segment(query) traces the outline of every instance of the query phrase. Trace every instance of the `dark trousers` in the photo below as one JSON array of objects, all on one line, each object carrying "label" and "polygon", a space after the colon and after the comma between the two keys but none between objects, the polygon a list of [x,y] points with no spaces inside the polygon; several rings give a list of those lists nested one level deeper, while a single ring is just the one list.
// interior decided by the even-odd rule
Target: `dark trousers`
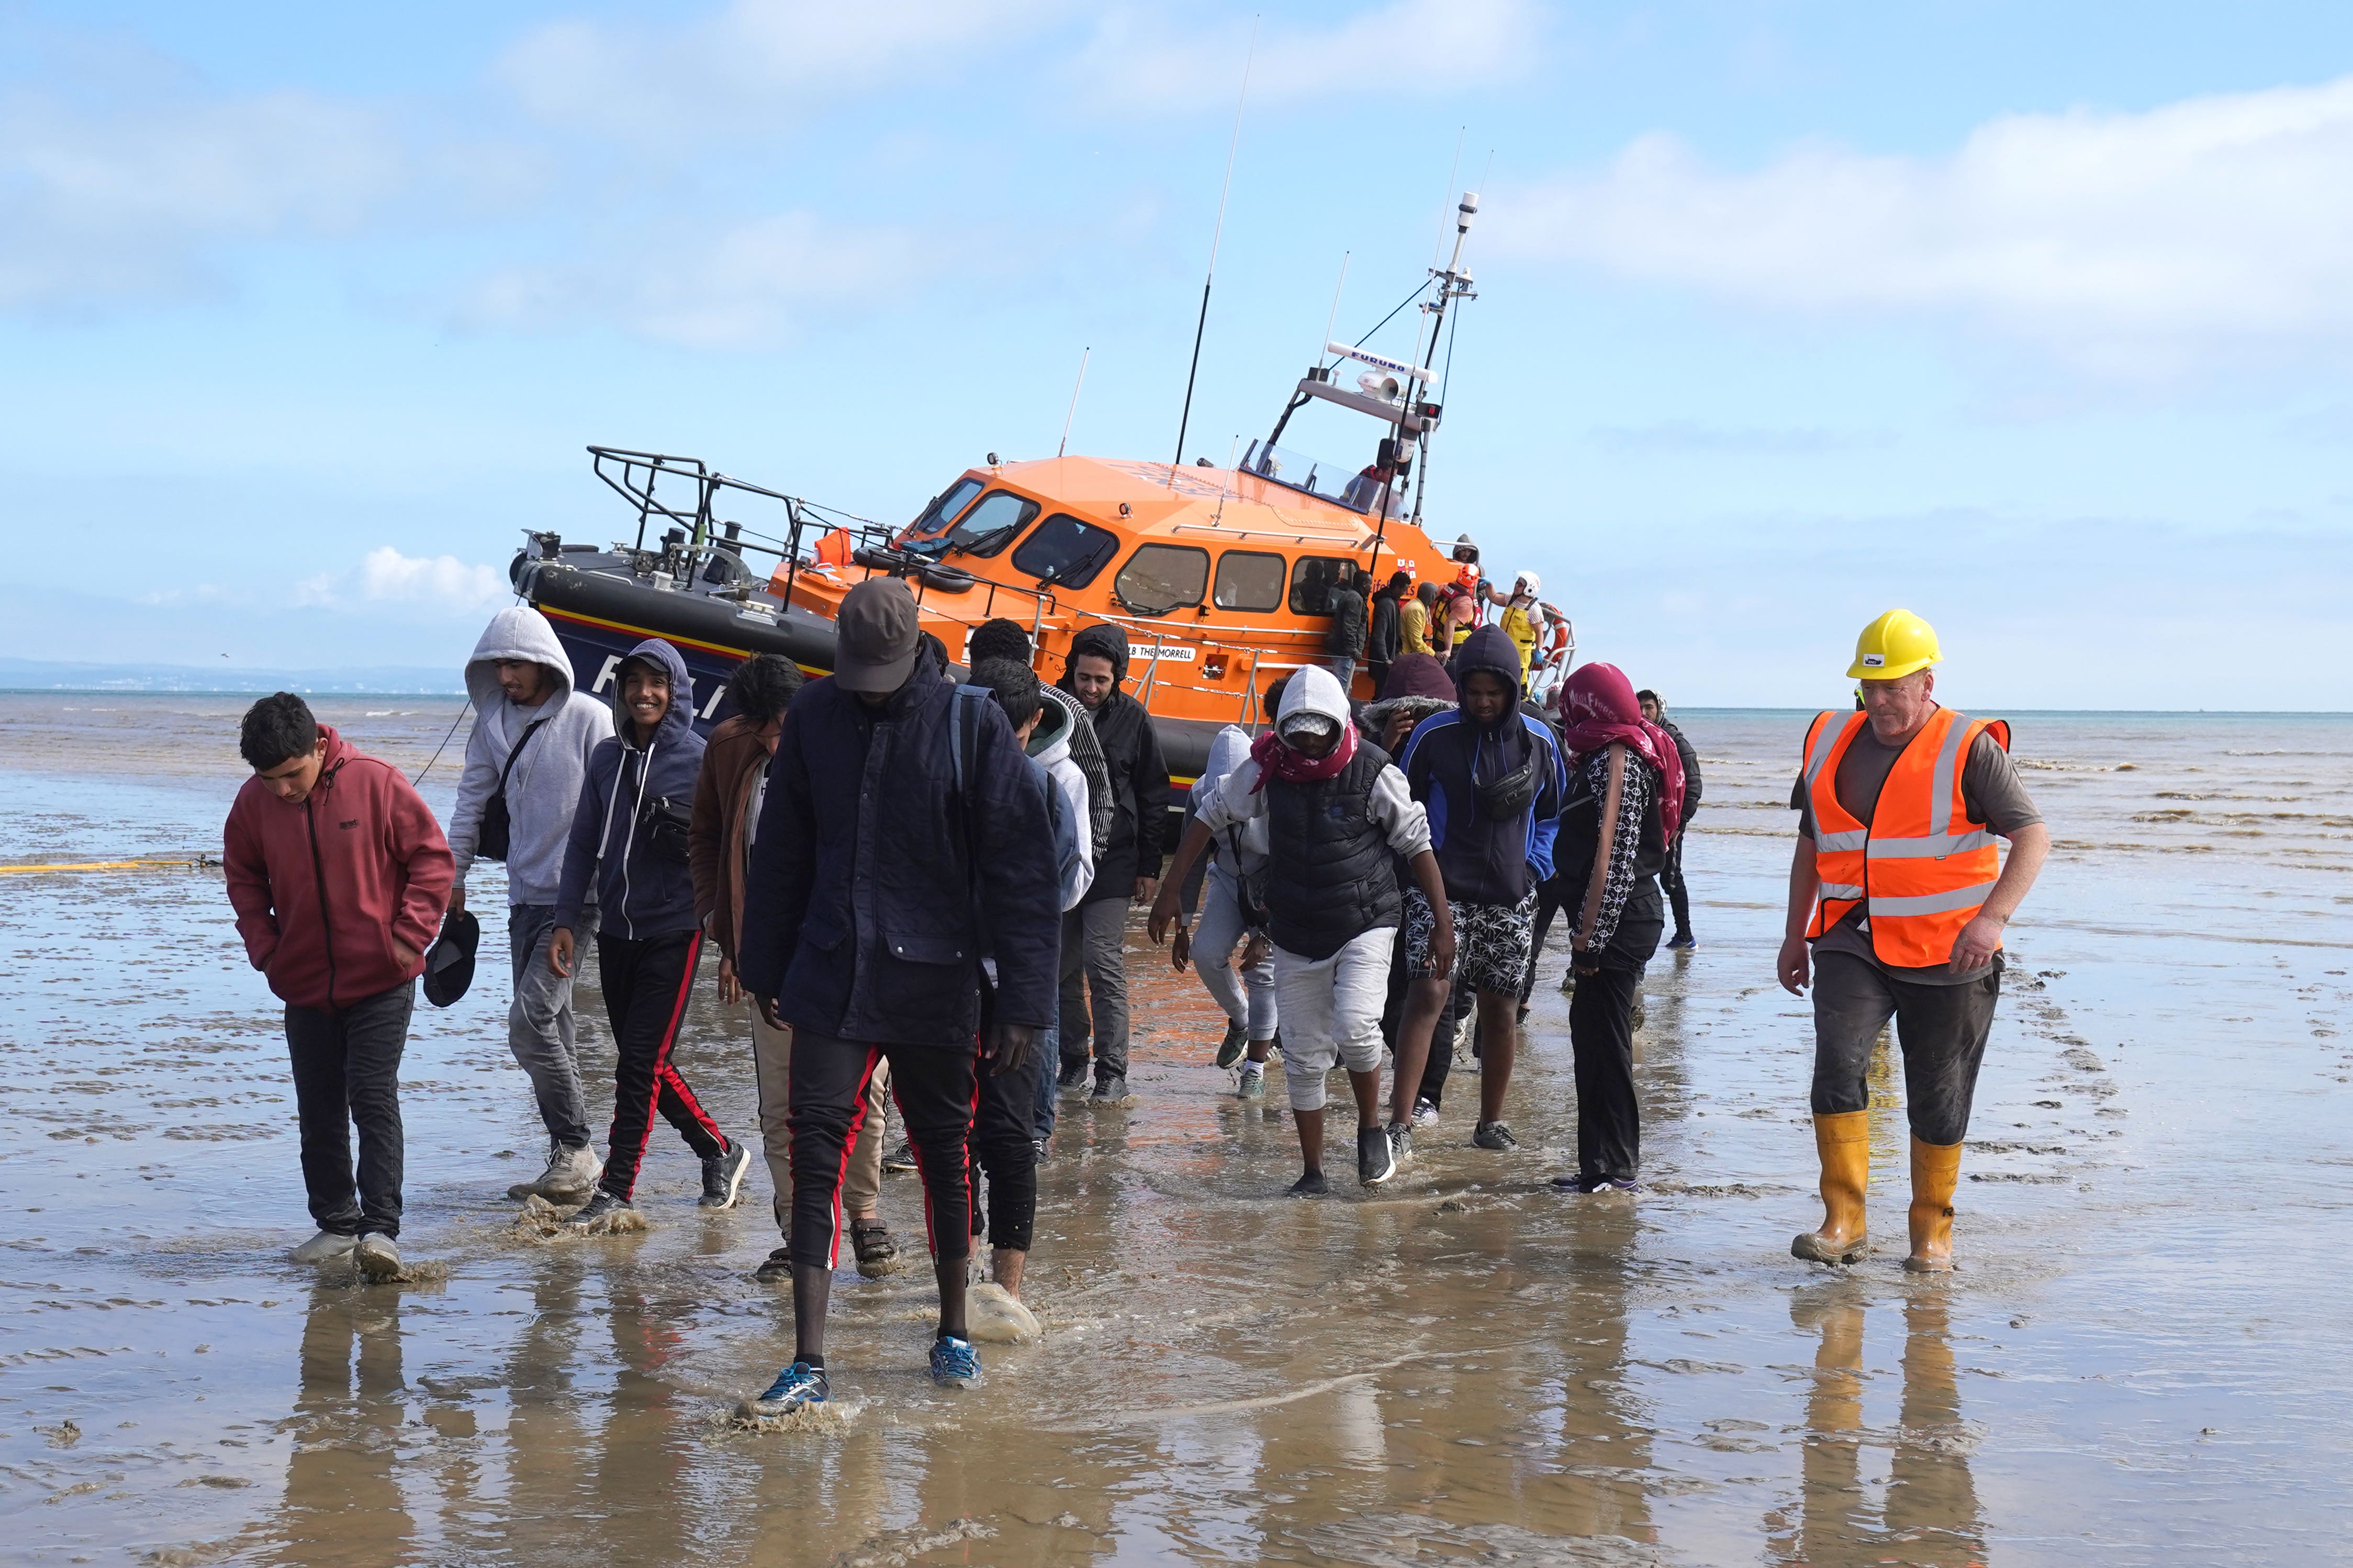
[{"label": "dark trousers", "polygon": [[[1564,909],[1572,890],[1565,885],[1564,879],[1557,877],[1537,883],[1537,901],[1532,936],[1529,963],[1520,994],[1520,1003],[1523,1009],[1528,1006],[1540,961],[1551,924]],[[1584,890],[1580,888],[1573,890],[1580,896]]]},{"label": "dark trousers", "polygon": [[600,931],[597,942],[601,985],[616,1044],[616,1095],[601,1190],[625,1200],[631,1197],[656,1111],[670,1123],[698,1156],[708,1160],[724,1152],[729,1143],[672,1062],[672,1054],[694,978],[703,937],[695,931],[635,940]]},{"label": "dark trousers", "polygon": [[1588,1178],[1634,1179],[1639,1173],[1640,1110],[1633,1077],[1631,1014],[1645,968],[1640,965],[1604,968],[1578,975],[1568,1012],[1577,1101],[1579,1174]]},{"label": "dark trousers", "polygon": [[[1452,1048],[1460,1021],[1472,998],[1461,980],[1459,968],[1445,1007],[1434,1026],[1423,1076],[1415,1099],[1440,1105],[1451,1065]],[[1386,999],[1380,1026],[1385,1047],[1394,1059],[1397,1051],[1410,987],[1409,942],[1401,922],[1393,944]]]},{"label": "dark trousers", "polygon": [[1668,850],[1660,879],[1671,908],[1675,934],[1682,935],[1690,931],[1689,900],[1683,868],[1684,847],[1687,837],[1687,827],[1682,827]]},{"label": "dark trousers", "polygon": [[840,1195],[847,1161],[865,1113],[869,1080],[880,1061],[890,1062],[892,1089],[908,1132],[924,1193],[927,1238],[935,1262],[968,1258],[971,1202],[967,1150],[976,1113],[975,1051],[968,1047],[859,1044],[796,1028],[790,1068],[791,1156],[794,1184],[791,1247],[795,1259],[837,1261],[841,1225]]},{"label": "dark trousers", "polygon": [[1833,950],[1815,954],[1813,995],[1817,1044],[1810,1104],[1818,1115],[1868,1110],[1867,1069],[1879,1031],[1894,1017],[1904,1061],[1907,1113],[1912,1132],[1925,1143],[1945,1147],[1963,1142],[1968,1123],[1976,1082],[1996,1009],[2003,964],[2000,952],[1989,974],[1961,984],[1920,984],[1898,979],[1860,955]]},{"label": "dark trousers", "polygon": [[[322,1230],[347,1236],[378,1233],[396,1238],[402,1212],[405,1142],[398,1097],[398,1072],[413,1005],[413,984],[406,983],[341,1010],[287,1005],[283,1016],[298,1108],[301,1166],[311,1215]],[[355,1182],[350,1133],[355,1124],[359,1135]]]},{"label": "dark trousers", "polygon": [[[990,1060],[977,1060],[975,1111],[968,1139],[967,1171],[987,1173],[987,1235],[997,1248],[1028,1251],[1032,1240],[1036,1205],[1036,1154],[1032,1140],[1041,1074],[1050,1079],[1052,1069],[1044,1064],[1046,1041],[1040,1040],[1020,1069],[998,1075]],[[972,1180],[970,1229],[975,1237],[983,1234],[984,1217],[980,1181]],[[989,1011],[984,1006],[983,1032],[989,1028]]]}]

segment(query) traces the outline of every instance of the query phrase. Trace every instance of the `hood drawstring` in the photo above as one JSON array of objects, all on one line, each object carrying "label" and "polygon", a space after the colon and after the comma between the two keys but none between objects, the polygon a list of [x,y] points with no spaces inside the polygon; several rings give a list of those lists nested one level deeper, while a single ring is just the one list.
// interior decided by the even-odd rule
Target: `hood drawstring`
[{"label": "hood drawstring", "polygon": [[[650,758],[659,740],[659,728],[655,739],[638,754],[640,765],[636,796],[627,826],[621,863],[623,884],[623,907],[620,916],[626,921],[629,888],[629,857],[633,851],[635,828],[641,815],[645,793],[650,772]],[[624,740],[624,754],[635,750]],[[617,779],[613,799],[617,802],[619,791]],[[607,827],[609,824],[610,805],[608,805]]]}]

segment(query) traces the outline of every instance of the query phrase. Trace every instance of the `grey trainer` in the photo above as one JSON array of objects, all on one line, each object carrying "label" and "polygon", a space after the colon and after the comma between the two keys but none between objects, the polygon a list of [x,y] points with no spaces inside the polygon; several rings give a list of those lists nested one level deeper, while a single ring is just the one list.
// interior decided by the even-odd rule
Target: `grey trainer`
[{"label": "grey trainer", "polygon": [[357,1245],[357,1237],[322,1230],[292,1250],[290,1258],[297,1263],[312,1264],[329,1261],[349,1256]]},{"label": "grey trainer", "polygon": [[533,1181],[510,1186],[507,1196],[520,1202],[535,1195],[556,1206],[567,1206],[585,1203],[603,1172],[603,1164],[591,1147],[574,1148],[552,1142],[545,1170]]},{"label": "grey trainer", "polygon": [[402,1268],[400,1255],[393,1238],[381,1233],[370,1233],[358,1238],[353,1253],[353,1260],[359,1271],[374,1279],[389,1279],[398,1275]]}]

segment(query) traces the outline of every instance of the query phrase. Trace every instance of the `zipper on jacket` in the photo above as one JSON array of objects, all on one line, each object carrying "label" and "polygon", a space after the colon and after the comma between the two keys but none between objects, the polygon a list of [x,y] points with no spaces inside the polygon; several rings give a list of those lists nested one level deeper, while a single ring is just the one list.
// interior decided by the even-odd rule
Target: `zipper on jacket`
[{"label": "zipper on jacket", "polygon": [[337,974],[332,942],[332,923],[330,918],[326,880],[317,838],[313,807],[316,788],[305,797],[303,805],[317,889],[322,943],[328,968],[328,1006],[331,1011],[337,1009],[335,992]]}]

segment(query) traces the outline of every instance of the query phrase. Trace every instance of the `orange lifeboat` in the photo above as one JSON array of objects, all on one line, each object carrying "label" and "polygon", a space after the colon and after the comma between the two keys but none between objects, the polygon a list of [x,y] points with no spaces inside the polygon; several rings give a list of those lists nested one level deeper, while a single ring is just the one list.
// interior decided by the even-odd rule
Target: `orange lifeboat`
[{"label": "orange lifeboat", "polygon": [[[783,603],[830,620],[851,584],[881,571],[903,575],[916,594],[923,623],[959,661],[971,629],[994,617],[1013,618],[1031,633],[1041,679],[1060,679],[1074,636],[1090,624],[1111,623],[1125,632],[1132,652],[1127,689],[1146,705],[1173,763],[1191,776],[1219,727],[1260,723],[1262,693],[1273,680],[1325,655],[1335,587],[1344,573],[1362,569],[1377,582],[1402,568],[1418,581],[1451,579],[1456,565],[1417,528],[1251,471],[1088,458],[1060,458],[975,468],[959,478],[885,549],[848,550],[845,540],[779,565],[769,589]],[[1384,494],[1375,476],[1351,473],[1349,483]],[[1372,699],[1368,676],[1358,674],[1354,695]]]}]

